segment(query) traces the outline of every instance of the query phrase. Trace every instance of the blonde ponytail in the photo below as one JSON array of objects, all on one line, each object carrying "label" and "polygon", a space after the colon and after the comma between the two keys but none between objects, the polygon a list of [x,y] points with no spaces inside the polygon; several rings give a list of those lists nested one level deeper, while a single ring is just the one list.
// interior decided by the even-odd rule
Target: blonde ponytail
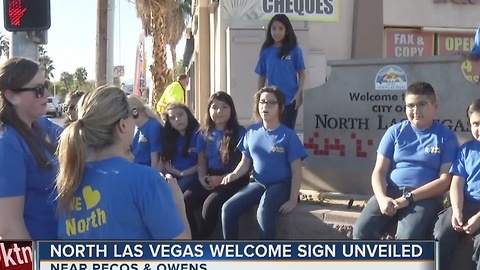
[{"label": "blonde ponytail", "polygon": [[58,213],[70,213],[70,204],[74,195],[81,183],[85,167],[88,150],[90,149],[101,150],[114,144],[116,139],[115,133],[116,129],[115,127],[121,119],[127,117],[131,112],[131,110],[125,94],[122,90],[114,86],[102,86],[93,91],[88,92],[81,97],[77,105],[78,109],[78,120],[71,124],[62,132],[57,150],[57,154],[59,162],[59,172],[56,179],[56,186],[58,193]]},{"label": "blonde ponytail", "polygon": [[60,165],[60,169],[56,179],[56,185],[58,193],[58,213],[68,213],[70,209],[69,205],[73,198],[73,196],[81,183],[85,166],[86,154],[85,155],[87,146],[81,134],[82,124],[82,120],[80,119],[72,123],[62,132],[57,149],[57,154]]}]

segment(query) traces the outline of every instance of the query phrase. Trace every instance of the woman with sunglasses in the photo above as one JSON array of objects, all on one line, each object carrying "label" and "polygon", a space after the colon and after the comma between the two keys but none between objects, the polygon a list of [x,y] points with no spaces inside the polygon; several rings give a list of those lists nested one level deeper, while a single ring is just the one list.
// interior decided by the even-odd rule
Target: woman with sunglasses
[{"label": "woman with sunglasses", "polygon": [[66,95],[65,104],[63,108],[64,112],[67,116],[67,118],[65,121],[64,126],[65,128],[71,123],[77,120],[77,111],[76,107],[79,100],[84,93],[85,92],[81,91],[77,90],[78,91],[70,92]]},{"label": "woman with sunglasses", "polygon": [[0,239],[31,239],[36,240],[57,238],[56,228],[58,223],[55,214],[55,208],[54,180],[58,170],[58,163],[54,153],[58,137],[62,129],[45,117],[48,93],[43,73],[39,68],[39,64],[24,58],[11,58],[0,65],[0,226]]},{"label": "woman with sunglasses", "polygon": [[132,152],[134,156],[134,162],[140,164],[150,166],[156,168],[159,161],[159,154],[161,151],[161,144],[160,140],[163,128],[159,117],[156,112],[147,107],[141,99],[134,95],[129,95],[128,99],[130,106],[136,108],[138,112],[135,122],[136,126],[132,146]]},{"label": "woman with sunglasses", "polygon": [[139,115],[137,110],[129,105],[126,94],[118,87],[103,86],[82,96],[78,104],[78,119],[65,129],[61,136],[58,149],[58,156],[60,167],[56,182],[58,193],[58,202],[59,224],[58,231],[60,239],[145,239],[170,239],[189,238],[189,232],[185,231],[186,217],[184,210],[183,197],[175,179],[171,178],[167,181],[153,168],[133,163],[127,159],[135,128],[135,117]]}]

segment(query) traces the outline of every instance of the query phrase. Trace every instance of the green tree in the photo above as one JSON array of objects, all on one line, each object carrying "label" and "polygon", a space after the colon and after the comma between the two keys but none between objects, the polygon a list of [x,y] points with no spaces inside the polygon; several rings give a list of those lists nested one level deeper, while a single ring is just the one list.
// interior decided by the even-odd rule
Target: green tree
[{"label": "green tree", "polygon": [[170,22],[167,27],[166,31],[167,37],[167,43],[169,46],[172,59],[173,67],[173,75],[175,78],[178,74],[178,64],[176,54],[176,47],[178,44],[185,31],[186,26],[190,20],[192,15],[191,12],[191,0],[182,0],[180,1],[176,1],[176,7],[174,7],[172,11],[167,14],[167,21]]},{"label": "green tree", "polygon": [[0,57],[3,56],[9,57],[9,40],[5,35],[1,34],[0,35]]},{"label": "green tree", "polygon": [[74,75],[68,72],[64,71],[65,72],[62,72],[60,76],[60,80],[63,84],[63,88],[64,87],[67,89],[71,89],[73,85],[74,81]]},{"label": "green tree", "polygon": [[55,69],[53,62],[53,60],[47,55],[47,51],[45,49],[41,44],[38,48],[39,58],[39,62],[40,68],[44,71],[45,77],[46,80],[50,80],[54,78],[54,74],[53,73]]},{"label": "green tree", "polygon": [[77,83],[77,86],[81,87],[86,84],[85,83],[87,79],[88,75],[86,68],[82,67],[80,67],[75,70],[74,76]]}]

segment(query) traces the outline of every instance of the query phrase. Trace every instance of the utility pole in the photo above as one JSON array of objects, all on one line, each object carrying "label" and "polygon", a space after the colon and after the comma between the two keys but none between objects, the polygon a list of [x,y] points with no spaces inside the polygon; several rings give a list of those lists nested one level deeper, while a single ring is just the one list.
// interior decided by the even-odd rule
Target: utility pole
[{"label": "utility pole", "polygon": [[[39,58],[38,53],[38,43],[46,44],[46,31],[41,31],[37,32],[12,32],[11,34],[10,45],[9,58],[16,57],[24,57],[34,61],[38,62]],[[41,34],[44,34],[45,39],[39,40]]]},{"label": "utility pole", "polygon": [[97,0],[97,25],[96,48],[96,86],[106,85],[107,81],[106,74],[107,76],[107,42],[108,12],[108,0]]},{"label": "utility pole", "polygon": [[115,23],[114,25],[115,19],[115,0],[108,0],[108,4],[107,27],[107,46],[106,69],[106,83],[113,86],[114,80],[114,76],[113,72],[114,64],[114,33]]}]

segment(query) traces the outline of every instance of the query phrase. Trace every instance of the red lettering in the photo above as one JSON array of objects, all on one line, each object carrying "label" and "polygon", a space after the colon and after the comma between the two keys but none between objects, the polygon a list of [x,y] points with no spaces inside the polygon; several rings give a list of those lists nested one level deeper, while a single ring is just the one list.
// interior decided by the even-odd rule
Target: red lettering
[{"label": "red lettering", "polygon": [[[321,139],[318,132],[314,132],[312,137],[306,139],[304,145],[307,150],[313,150],[313,155],[318,156],[330,156],[334,153],[338,152],[338,156],[345,157],[347,152],[346,145],[342,143],[339,138],[323,138],[323,146],[315,142],[316,138]],[[357,137],[356,133],[351,133],[351,139],[355,140],[355,157],[360,158],[369,158],[369,152],[365,150],[374,145],[373,139],[367,139],[365,143],[365,141]]]}]

